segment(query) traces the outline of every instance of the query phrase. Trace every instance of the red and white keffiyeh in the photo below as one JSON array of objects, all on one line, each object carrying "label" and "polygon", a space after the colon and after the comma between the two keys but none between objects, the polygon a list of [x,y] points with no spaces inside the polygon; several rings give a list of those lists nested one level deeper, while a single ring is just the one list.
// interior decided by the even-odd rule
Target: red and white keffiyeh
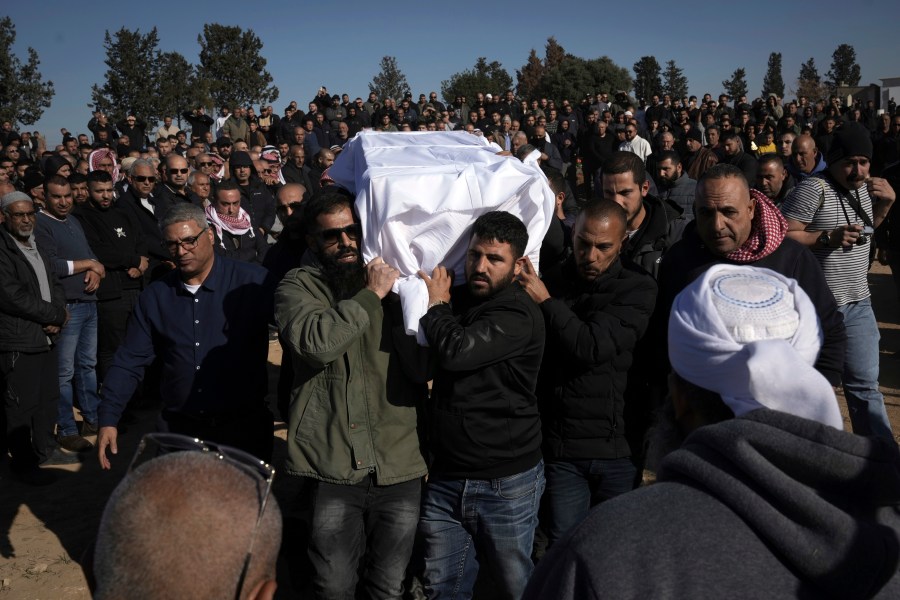
[{"label": "red and white keffiyeh", "polygon": [[88,160],[90,173],[91,172],[98,170],[101,161],[107,157],[111,159],[113,168],[112,177],[114,183],[118,181],[120,168],[117,160],[117,156],[115,152],[106,148],[100,148],[90,153]]},{"label": "red and white keffiyeh", "polygon": [[205,209],[207,220],[215,229],[220,241],[220,245],[225,248],[222,234],[223,230],[237,236],[241,236],[249,232],[251,238],[255,236],[249,215],[243,208],[240,208],[237,216],[222,215],[215,210],[214,204],[210,203]]},{"label": "red and white keffiyeh", "polygon": [[743,264],[755,262],[769,255],[779,247],[786,236],[788,224],[781,212],[765,195],[757,190],[751,189],[750,193],[756,202],[754,214],[751,225],[751,231],[748,238],[741,247],[733,251],[726,256],[729,260]]}]

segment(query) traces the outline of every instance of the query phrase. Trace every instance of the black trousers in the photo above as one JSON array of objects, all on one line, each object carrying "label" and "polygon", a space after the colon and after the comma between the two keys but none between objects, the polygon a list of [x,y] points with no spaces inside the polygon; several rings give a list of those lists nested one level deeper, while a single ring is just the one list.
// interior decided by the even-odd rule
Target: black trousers
[{"label": "black trousers", "polygon": [[50,456],[56,447],[53,431],[59,400],[59,389],[57,355],[54,348],[49,351],[38,353],[0,352],[0,378],[3,382],[3,394],[7,451],[12,455],[10,465],[13,470],[26,470],[35,467]]},{"label": "black trousers", "polygon": [[98,336],[97,369],[98,379],[102,382],[110,366],[115,353],[125,336],[128,321],[141,290],[137,289],[125,289],[120,298],[99,301],[97,305],[98,309]]}]

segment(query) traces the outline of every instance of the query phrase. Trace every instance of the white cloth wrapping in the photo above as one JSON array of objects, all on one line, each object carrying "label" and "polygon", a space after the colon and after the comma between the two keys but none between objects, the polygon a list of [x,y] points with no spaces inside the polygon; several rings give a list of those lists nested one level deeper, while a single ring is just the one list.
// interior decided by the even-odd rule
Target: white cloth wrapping
[{"label": "white cloth wrapping", "polygon": [[425,284],[416,274],[420,270],[430,273],[438,264],[453,270],[456,285],[465,283],[464,266],[470,226],[479,215],[492,210],[506,211],[520,218],[530,234],[526,252],[537,269],[539,250],[554,213],[554,196],[536,163],[525,164],[511,156],[497,156],[497,147],[483,138],[463,132],[396,132],[388,133],[363,131],[347,143],[328,172],[336,184],[354,193],[363,231],[363,257],[366,263],[379,255],[402,274],[394,289],[400,295],[407,334],[418,334],[419,343],[426,343],[419,330],[419,319],[427,312],[428,296]]},{"label": "white cloth wrapping", "polygon": [[[813,368],[822,342],[822,332],[814,306],[797,282],[768,269],[744,266],[716,265],[682,291],[674,301],[669,322],[669,353],[673,370],[684,379],[698,386],[718,393],[737,417],[761,406],[819,422],[843,430],[843,422],[833,390],[826,378]],[[784,337],[786,319],[774,325],[768,308],[774,303],[767,300],[769,293],[793,304],[796,314],[790,336]],[[747,278],[741,285],[760,286],[735,298],[722,291],[722,282],[729,277]],[[729,303],[743,312],[743,322],[729,327],[722,318]],[[734,337],[757,341],[741,342]],[[755,312],[761,316],[748,319]]]}]

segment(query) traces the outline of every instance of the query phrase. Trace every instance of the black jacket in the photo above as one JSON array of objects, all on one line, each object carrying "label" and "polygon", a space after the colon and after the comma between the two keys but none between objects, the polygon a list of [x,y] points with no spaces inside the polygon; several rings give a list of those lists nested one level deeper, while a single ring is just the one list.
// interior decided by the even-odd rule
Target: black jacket
[{"label": "black jacket", "polygon": [[659,265],[663,255],[679,240],[688,221],[683,214],[683,209],[675,203],[670,201],[662,201],[653,195],[647,195],[644,200],[644,206],[647,213],[639,228],[626,242],[621,254],[644,269],[656,279],[658,274]]},{"label": "black jacket", "polygon": [[214,243],[214,250],[217,254],[238,261],[257,264],[261,264],[268,250],[268,246],[264,236],[257,231],[251,235],[249,231],[243,235],[236,235],[224,230],[222,232],[222,238],[220,238],[217,231],[213,228],[215,238]]},{"label": "black jacket", "polygon": [[106,210],[99,209],[89,200],[85,205],[77,207],[74,213],[81,223],[91,249],[104,267],[106,275],[101,281],[96,295],[99,301],[120,298],[123,289],[142,289],[144,277],[132,278],[127,274],[128,269],[140,267],[140,257],[148,257],[147,241],[140,225],[133,214],[116,204]]},{"label": "black jacket", "polygon": [[[820,265],[809,249],[787,237],[774,252],[760,260],[753,262],[751,266],[769,269],[797,281],[813,302],[823,330],[824,339],[815,367],[835,386],[841,381],[846,343],[846,333],[841,313],[837,310],[836,301],[826,282]],[[735,264],[709,252],[703,244],[696,231],[696,223],[692,222],[686,229],[682,240],[663,258],[659,278],[659,299],[650,335],[654,336],[656,347],[667,354],[667,331],[668,315],[676,295],[714,264]]]},{"label": "black jacket", "polygon": [[275,200],[271,193],[263,182],[252,176],[247,186],[238,184],[241,195],[241,206],[249,215],[254,228],[262,228],[266,233],[270,231],[275,221]]},{"label": "black jacket", "polygon": [[545,357],[541,369],[538,391],[543,429],[545,454],[551,458],[580,459],[612,459],[626,457],[632,454],[624,436],[623,413],[627,373],[632,361],[634,347],[645,332],[656,300],[656,284],[650,276],[630,263],[613,262],[608,271],[592,282],[582,282],[575,270],[574,261],[570,259],[563,271],[559,286],[551,285],[552,298],[540,304],[545,319],[547,338]]},{"label": "black jacket", "polygon": [[421,325],[436,357],[437,371],[434,379],[429,414],[429,445],[435,457],[431,472],[445,477],[486,479],[510,476],[534,467],[541,458],[541,427],[535,391],[545,340],[544,320],[538,307],[515,281],[492,297],[455,316],[449,305],[434,305],[421,320]]},{"label": "black jacket", "polygon": [[149,268],[145,276],[145,282],[160,278],[174,266],[169,266],[173,258],[163,246],[163,237],[158,224],[170,206],[164,197],[154,195],[149,198],[149,203],[156,208],[154,213],[148,210],[133,193],[130,187],[116,202],[116,207],[130,214],[139,225],[145,240],[149,261]]},{"label": "black jacket", "polygon": [[42,329],[46,324],[61,326],[66,321],[65,296],[63,290],[46,257],[42,256],[51,292],[51,303],[42,299],[37,275],[11,235],[0,226],[0,352],[18,352],[35,353],[49,351],[48,336]]}]

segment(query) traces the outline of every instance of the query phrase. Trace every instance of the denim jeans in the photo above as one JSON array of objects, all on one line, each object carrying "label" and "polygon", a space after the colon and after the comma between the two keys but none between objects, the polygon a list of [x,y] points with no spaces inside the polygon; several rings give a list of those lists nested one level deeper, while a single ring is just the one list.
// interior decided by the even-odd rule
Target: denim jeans
[{"label": "denim jeans", "polygon": [[59,386],[60,390],[57,423],[57,432],[60,437],[78,434],[73,412],[73,402],[76,394],[79,402],[83,419],[93,424],[97,424],[97,410],[99,403],[98,386],[96,372],[98,321],[97,307],[95,302],[67,304],[70,317],[68,323],[63,327],[57,340]]},{"label": "denim jeans", "polygon": [[555,460],[547,462],[545,469],[550,515],[550,522],[546,531],[551,545],[560,539],[566,532],[579,523],[588,515],[590,508],[605,500],[630,491],[633,487],[636,469],[630,458],[602,460]]},{"label": "denim jeans", "polygon": [[870,298],[840,306],[839,310],[843,315],[847,338],[847,342],[843,375],[843,388],[854,433],[867,436],[881,436],[893,440],[893,435],[884,404],[884,398],[878,388],[879,368],[879,344],[880,336],[870,299]]},{"label": "denim jeans", "polygon": [[[352,600],[357,597],[366,598],[401,599],[403,592],[403,581],[412,550],[420,509],[422,482],[418,479],[391,485],[377,486],[371,476],[356,485],[333,484],[319,481],[311,482],[311,507],[312,511],[308,554],[314,570],[313,581],[314,596],[321,599]],[[356,589],[361,574],[359,597]]]},{"label": "denim jeans", "polygon": [[499,587],[499,598],[517,599],[521,597],[533,569],[531,554],[540,501],[545,485],[543,460],[534,467],[516,475],[490,480],[464,479],[446,479],[432,475],[426,487],[420,529],[425,548],[425,590],[428,598],[471,598],[480,563],[486,564]]}]

